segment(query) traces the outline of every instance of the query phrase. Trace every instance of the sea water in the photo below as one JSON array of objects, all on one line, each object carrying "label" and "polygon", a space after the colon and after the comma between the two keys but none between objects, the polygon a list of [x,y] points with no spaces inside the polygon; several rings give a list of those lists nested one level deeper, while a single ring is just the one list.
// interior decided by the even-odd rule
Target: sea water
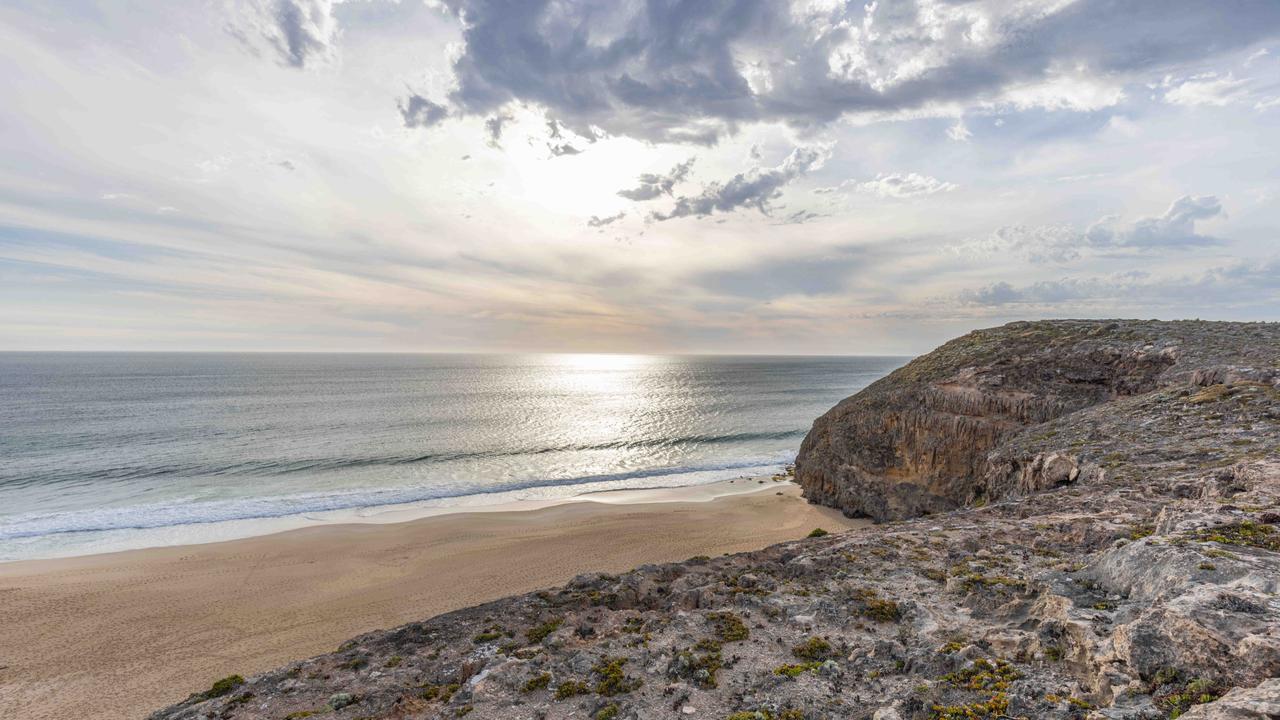
[{"label": "sea water", "polygon": [[811,422],[830,406],[905,362],[905,358],[731,356],[124,353],[0,353],[0,560],[69,555],[242,536],[338,518],[348,522],[389,506],[465,506],[530,499],[545,500],[604,490],[681,486],[776,472],[792,460]]}]

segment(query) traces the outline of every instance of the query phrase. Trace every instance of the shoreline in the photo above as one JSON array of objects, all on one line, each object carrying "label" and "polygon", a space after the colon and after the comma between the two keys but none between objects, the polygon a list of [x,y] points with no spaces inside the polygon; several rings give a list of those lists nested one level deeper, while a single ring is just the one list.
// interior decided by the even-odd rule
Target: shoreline
[{"label": "shoreline", "polygon": [[[750,550],[803,536],[818,525],[833,532],[869,524],[805,502],[794,484],[765,477],[659,490],[628,490],[584,494],[534,507],[527,500],[516,509],[476,508],[407,520],[319,525],[241,539],[0,564],[0,598],[9,617],[0,626],[0,715],[34,719],[71,717],[136,718],[139,708],[157,709],[230,674],[248,675],[329,650],[351,637],[519,593],[558,585],[585,571],[618,572],[643,564]],[[191,653],[196,645],[210,652]]]},{"label": "shoreline", "polygon": [[[194,546],[266,536],[312,527],[334,527],[349,524],[382,524],[408,522],[420,519],[467,513],[526,511],[580,502],[669,502],[704,501],[723,496],[751,492],[754,486],[746,484],[778,477],[778,473],[757,474],[686,483],[635,488],[599,487],[600,483],[583,483],[584,490],[538,497],[537,492],[571,490],[576,486],[554,485],[410,501],[362,505],[325,510],[310,510],[287,514],[170,524],[151,527],[128,527],[45,534],[0,541],[0,549],[7,541],[12,548],[27,543],[41,543],[41,548],[28,552],[16,549],[0,552],[0,566],[8,563],[73,558],[164,547]],[[67,547],[47,547],[51,540],[64,536],[72,539]],[[772,467],[765,464],[751,469],[762,470]]]}]

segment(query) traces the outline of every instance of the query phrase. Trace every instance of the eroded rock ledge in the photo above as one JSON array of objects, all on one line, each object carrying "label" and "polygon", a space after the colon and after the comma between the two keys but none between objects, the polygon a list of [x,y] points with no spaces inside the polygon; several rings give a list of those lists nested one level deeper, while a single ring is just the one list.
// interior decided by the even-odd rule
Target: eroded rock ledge
[{"label": "eroded rock ledge", "polygon": [[[1280,324],[1252,323],[1064,320],[1016,323],[973,332],[919,358],[844,401],[816,420],[796,459],[796,477],[808,500],[879,521],[907,518],[1074,482],[1081,472],[1099,473],[1104,469],[1073,448],[1052,441],[1053,434],[1040,433],[1034,454],[991,453],[1015,434],[1064,416],[1169,387],[1202,387],[1245,382],[1273,384],[1280,375],[1274,363],[1280,341]],[[1104,410],[1087,418],[1107,416]]]},{"label": "eroded rock ledge", "polygon": [[[235,677],[152,716],[155,720],[345,718],[645,719],[666,717],[753,720],[1020,718],[1274,718],[1280,716],[1280,440],[1280,328],[1274,325],[1118,322],[1020,324],[965,337],[841,406],[822,423],[858,428],[868,449],[852,448],[852,438],[829,433],[806,445],[812,473],[819,444],[903,476],[922,471],[919,491],[896,491],[886,510],[935,509],[939,514],[785,543],[752,553],[642,567],[618,576],[588,575],[554,590],[519,596],[354,639],[334,652],[246,680]],[[879,480],[863,479],[858,492],[832,481],[829,497],[873,508]],[[964,453],[957,438],[929,433],[952,432],[985,445],[981,453]],[[912,411],[910,397],[928,406]]]}]

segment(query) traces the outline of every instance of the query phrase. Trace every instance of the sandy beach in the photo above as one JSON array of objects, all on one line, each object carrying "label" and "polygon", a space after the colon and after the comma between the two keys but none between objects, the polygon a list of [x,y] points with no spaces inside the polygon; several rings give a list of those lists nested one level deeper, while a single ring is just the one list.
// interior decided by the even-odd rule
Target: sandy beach
[{"label": "sandy beach", "polygon": [[265,536],[210,544],[155,548],[92,556],[0,564],[0,717],[30,720],[77,718],[138,718],[230,674],[250,675],[298,658],[332,650],[349,637],[509,595],[559,584],[584,571],[622,571],[640,564],[743,551],[802,536],[818,525],[833,531],[863,525],[829,509],[808,505],[792,484],[738,480],[731,496],[726,486],[631,493],[605,493],[576,502],[522,511],[471,512],[390,524],[354,524],[307,528]]}]

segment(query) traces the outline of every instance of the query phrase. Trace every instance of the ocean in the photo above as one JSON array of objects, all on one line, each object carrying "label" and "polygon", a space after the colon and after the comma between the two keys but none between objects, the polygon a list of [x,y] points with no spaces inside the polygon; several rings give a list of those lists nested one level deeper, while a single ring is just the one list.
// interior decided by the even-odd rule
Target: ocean
[{"label": "ocean", "polygon": [[681,486],[776,472],[791,462],[813,419],[837,402],[904,363],[908,358],[880,357],[130,353],[0,353],[0,560],[62,556],[241,537],[301,525],[374,517],[387,508],[433,508],[553,499],[602,490]]}]

